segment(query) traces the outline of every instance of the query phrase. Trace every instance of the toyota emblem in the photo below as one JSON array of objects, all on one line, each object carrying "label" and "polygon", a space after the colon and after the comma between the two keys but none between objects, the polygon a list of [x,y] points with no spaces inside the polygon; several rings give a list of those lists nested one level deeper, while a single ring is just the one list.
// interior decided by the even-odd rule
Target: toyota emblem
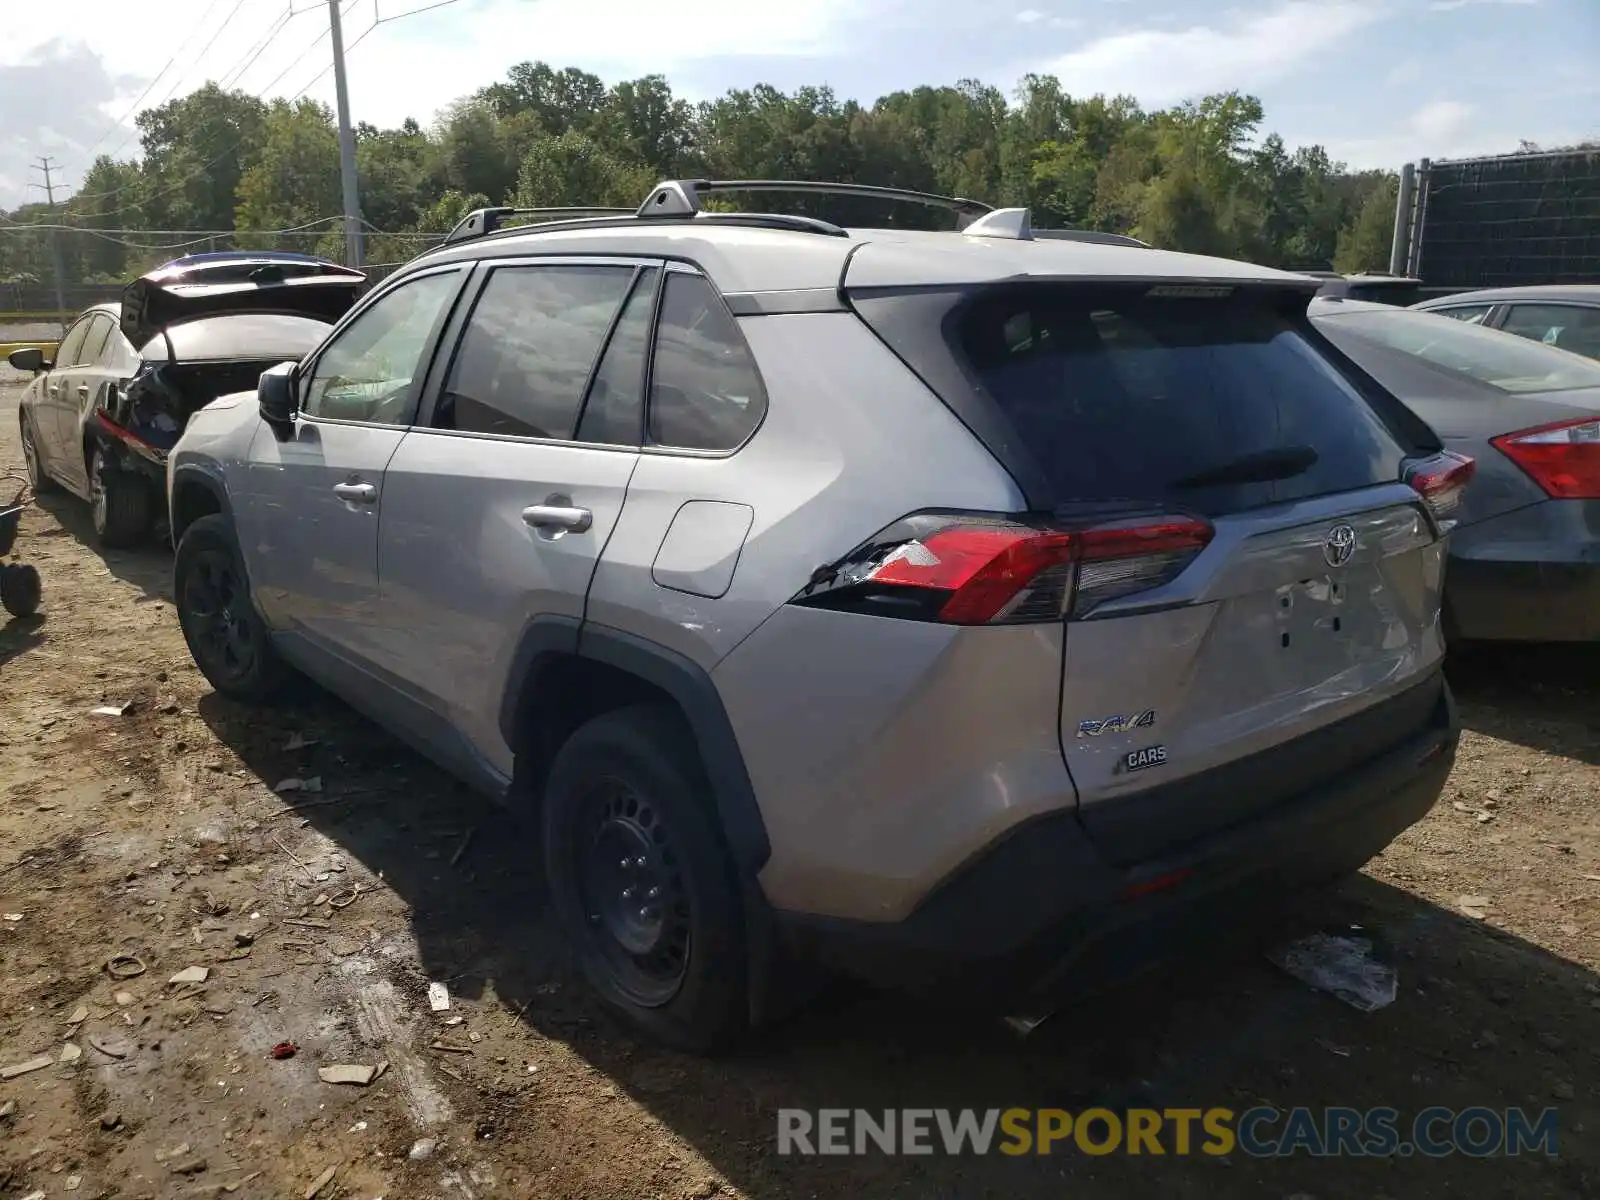
[{"label": "toyota emblem", "polygon": [[1353,527],[1347,524],[1341,524],[1332,528],[1325,537],[1323,544],[1324,558],[1330,567],[1342,567],[1350,561],[1356,548],[1357,536]]}]

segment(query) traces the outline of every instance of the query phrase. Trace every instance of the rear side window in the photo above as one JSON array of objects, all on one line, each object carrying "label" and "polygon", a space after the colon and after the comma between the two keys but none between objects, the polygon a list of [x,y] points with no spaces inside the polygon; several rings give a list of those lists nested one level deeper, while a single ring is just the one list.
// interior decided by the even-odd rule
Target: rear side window
[{"label": "rear side window", "polygon": [[91,364],[99,364],[107,341],[114,327],[109,317],[97,317],[87,335],[78,357],[81,362]]},{"label": "rear side window", "polygon": [[85,340],[94,321],[92,316],[78,321],[67,334],[58,347],[54,365],[61,367],[75,366],[83,362],[82,352]]},{"label": "rear side window", "polygon": [[1151,298],[1133,291],[1032,288],[976,301],[958,322],[959,350],[1042,468],[1059,503],[1154,503],[1214,514],[1396,481],[1403,453],[1395,438],[1364,399],[1303,333],[1300,320],[1248,299]]},{"label": "rear side window", "polygon": [[474,310],[453,365],[435,420],[437,427],[470,432],[549,439],[570,439],[574,433],[590,373],[635,274],[632,266],[573,266],[502,267],[493,272]]},{"label": "rear side window", "polygon": [[716,451],[733,450],[759,426],[767,405],[764,390],[749,350],[734,319],[707,281],[700,277],[675,271],[666,277],[653,363],[648,426],[649,442],[664,447]]}]

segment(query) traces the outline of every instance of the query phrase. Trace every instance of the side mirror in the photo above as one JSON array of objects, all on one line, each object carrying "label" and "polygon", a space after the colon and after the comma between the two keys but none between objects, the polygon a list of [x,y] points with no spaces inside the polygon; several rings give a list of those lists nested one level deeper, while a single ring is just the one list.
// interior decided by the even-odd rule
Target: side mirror
[{"label": "side mirror", "polygon": [[261,417],[271,426],[280,431],[291,428],[297,416],[298,406],[295,384],[295,363],[287,362],[271,368],[260,376],[258,386],[258,404]]},{"label": "side mirror", "polygon": [[32,373],[37,373],[46,369],[49,365],[45,359],[43,352],[39,347],[28,346],[13,350],[8,357],[9,365],[17,370]]}]

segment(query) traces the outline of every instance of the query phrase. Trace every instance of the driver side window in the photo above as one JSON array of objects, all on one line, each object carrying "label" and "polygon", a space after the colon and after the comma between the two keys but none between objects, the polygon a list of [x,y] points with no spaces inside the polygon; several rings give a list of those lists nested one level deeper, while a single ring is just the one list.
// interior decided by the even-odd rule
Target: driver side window
[{"label": "driver side window", "polygon": [[301,408],[306,416],[389,425],[405,425],[413,418],[417,374],[423,367],[422,356],[460,279],[460,271],[447,271],[415,278],[393,289],[355,318],[317,358],[304,392]]}]

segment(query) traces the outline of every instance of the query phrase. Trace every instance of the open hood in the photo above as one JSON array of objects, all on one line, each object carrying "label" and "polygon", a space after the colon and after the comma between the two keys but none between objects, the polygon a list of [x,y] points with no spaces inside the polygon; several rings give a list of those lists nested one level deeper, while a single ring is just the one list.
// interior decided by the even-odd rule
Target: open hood
[{"label": "open hood", "polygon": [[309,256],[270,253],[197,255],[171,262],[133,281],[124,289],[120,324],[123,333],[134,346],[142,346],[167,327],[201,318],[246,313],[281,313],[334,322],[352,306],[367,281],[363,272]]}]

